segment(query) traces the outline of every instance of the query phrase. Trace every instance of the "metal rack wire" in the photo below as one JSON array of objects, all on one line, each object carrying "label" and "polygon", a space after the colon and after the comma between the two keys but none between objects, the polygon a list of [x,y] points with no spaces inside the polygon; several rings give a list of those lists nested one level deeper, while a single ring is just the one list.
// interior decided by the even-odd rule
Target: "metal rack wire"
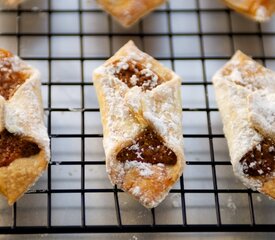
[{"label": "metal rack wire", "polygon": [[[235,37],[246,37],[247,41],[255,37],[258,39],[259,53],[254,58],[264,63],[275,60],[275,56],[273,51],[267,55],[266,38],[275,38],[275,30],[264,31],[262,25],[256,23],[254,31],[245,31],[235,30],[233,24],[233,13],[224,7],[204,7],[204,1],[194,0],[182,1],[182,8],[173,8],[171,3],[160,9],[156,10],[154,14],[164,14],[167,20],[167,32],[152,32],[144,31],[146,24],[142,20],[137,26],[137,31],[114,31],[112,18],[108,17],[108,32],[101,31],[88,33],[83,30],[84,23],[83,15],[102,13],[99,9],[87,9],[83,7],[84,0],[73,1],[78,5],[75,9],[56,9],[52,8],[53,1],[47,0],[47,7],[42,9],[24,8],[20,7],[15,10],[2,9],[0,14],[16,14],[16,32],[1,32],[0,37],[12,37],[16,39],[18,55],[29,61],[41,61],[46,62],[48,79],[42,83],[48,90],[45,110],[48,114],[47,119],[49,135],[53,143],[54,139],[80,139],[80,152],[79,159],[71,161],[52,159],[48,169],[45,186],[33,189],[25,195],[32,199],[37,195],[46,196],[45,210],[46,214],[45,222],[40,225],[27,224],[18,219],[21,210],[16,203],[11,213],[10,224],[0,226],[0,234],[39,233],[88,233],[129,232],[221,232],[226,231],[243,232],[247,231],[264,232],[275,232],[275,222],[263,223],[259,222],[256,214],[255,205],[259,205],[256,199],[257,193],[244,188],[236,188],[228,186],[223,188],[219,186],[221,180],[218,176],[219,167],[230,166],[230,161],[218,159],[215,149],[215,141],[224,141],[224,135],[220,132],[213,131],[212,114],[218,111],[210,99],[212,83],[208,76],[208,61],[227,61],[237,47]],[[189,107],[183,104],[183,113],[202,113],[206,115],[207,131],[194,133],[190,132],[183,134],[186,140],[193,140],[202,139],[208,142],[209,154],[209,160],[187,160],[188,167],[194,166],[207,167],[211,168],[211,179],[213,187],[209,188],[187,187],[185,175],[180,178],[179,186],[172,189],[171,194],[178,194],[180,207],[177,212],[181,214],[179,223],[159,223],[158,218],[159,214],[158,209],[153,209],[149,214],[151,218],[150,222],[145,224],[136,223],[132,224],[125,223],[121,212],[124,204],[120,197],[121,191],[115,187],[88,187],[85,180],[88,174],[86,170],[87,166],[105,166],[105,159],[87,160],[85,152],[88,149],[86,139],[102,139],[102,133],[87,133],[86,113],[99,113],[98,107],[86,107],[85,86],[92,87],[94,83],[85,81],[85,61],[103,61],[113,54],[116,49],[113,39],[117,37],[136,38],[140,39],[140,47],[146,50],[146,37],[166,38],[169,46],[169,56],[156,56],[160,61],[169,62],[172,68],[177,70],[177,61],[198,61],[201,65],[201,78],[197,81],[183,81],[181,86],[202,86],[205,107]],[[73,111],[70,107],[53,107],[52,89],[56,86],[76,86],[80,88],[81,95],[78,108],[73,110],[80,114],[80,131],[76,133],[67,132],[57,133],[52,131],[55,123],[53,119],[53,113],[64,113]],[[87,222],[87,194],[105,194],[114,198],[114,206],[112,210],[116,217],[116,224],[92,224]],[[66,219],[61,223],[53,222],[53,215],[56,216],[53,204],[53,196],[64,193],[69,199],[76,193],[80,198],[80,205],[77,211],[80,217],[79,224],[67,224]],[[188,194],[198,194],[203,197],[207,195],[213,196],[214,223],[208,222],[203,223],[191,221],[187,202]],[[224,209],[221,205],[221,194],[228,194],[232,196],[240,194],[247,196],[246,208],[249,210],[244,223],[235,223],[224,221]],[[80,187],[56,188],[52,186],[53,170],[54,166],[74,166],[79,167],[80,171],[79,177]],[[52,73],[53,61],[74,61],[80,63],[80,81],[66,81],[58,82],[53,80]],[[52,44],[55,37],[79,37],[79,56],[59,56],[54,53]],[[76,14],[78,19],[78,32],[57,32],[52,29],[52,22],[53,14],[65,14],[67,13]],[[85,54],[84,37],[108,37],[108,56],[89,56]],[[22,51],[22,41],[24,37],[33,38],[38,37],[47,43],[48,48],[46,56],[23,56]],[[23,31],[21,26],[25,23],[22,14],[31,14],[36,15],[42,13],[47,14],[47,29],[43,32]],[[199,54],[180,54],[176,48],[174,37],[197,37]],[[173,14],[191,14],[196,17],[189,20],[194,20],[196,31],[174,31],[172,22]],[[210,30],[205,32],[204,26],[205,18],[209,14],[221,14],[226,18],[227,26],[225,31]],[[221,37],[228,40],[229,46],[229,53],[222,53],[212,54],[206,47],[207,38]],[[271,203],[268,207],[268,210],[274,209],[275,205]],[[192,7],[184,8],[187,1]],[[208,208],[206,201],[203,207]],[[189,22],[177,24],[192,24]],[[225,43],[220,41],[219,44],[223,45]],[[133,216],[135,210],[131,209]],[[265,202],[261,204],[265,208]],[[234,204],[232,209],[236,211]]]}]

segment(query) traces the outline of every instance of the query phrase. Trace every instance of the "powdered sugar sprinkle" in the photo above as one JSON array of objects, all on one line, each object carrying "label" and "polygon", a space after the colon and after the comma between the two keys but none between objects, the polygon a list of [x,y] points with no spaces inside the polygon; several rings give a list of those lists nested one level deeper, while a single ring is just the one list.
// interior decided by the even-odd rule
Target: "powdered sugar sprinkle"
[{"label": "powdered sugar sprinkle", "polygon": [[147,177],[151,176],[153,174],[153,170],[150,168],[152,168],[152,164],[148,163],[141,162],[137,161],[126,161],[125,164],[124,169],[127,170],[132,169],[130,168],[135,168],[139,170],[139,172],[140,176]]}]

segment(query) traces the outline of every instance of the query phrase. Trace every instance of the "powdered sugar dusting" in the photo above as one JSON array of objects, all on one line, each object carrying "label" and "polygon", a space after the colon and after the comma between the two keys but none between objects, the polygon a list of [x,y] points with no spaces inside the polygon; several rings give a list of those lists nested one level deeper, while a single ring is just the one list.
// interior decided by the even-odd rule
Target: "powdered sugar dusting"
[{"label": "powdered sugar dusting", "polygon": [[[180,104],[177,100],[178,96],[178,83],[176,79],[158,86],[158,91],[153,90],[147,93],[143,98],[143,107],[144,105],[143,115],[146,120],[155,126],[157,130],[164,139],[166,141],[173,143],[173,145],[177,142],[181,146],[183,145],[182,140],[182,131],[180,126],[179,128],[179,122],[181,122],[181,108]],[[157,99],[153,102],[152,99]]]},{"label": "powdered sugar dusting", "polygon": [[275,93],[269,93],[265,91],[259,91],[250,95],[248,99],[249,116],[250,120],[255,128],[259,131],[265,136],[275,139]]},{"label": "powdered sugar dusting", "polygon": [[261,169],[257,170],[259,174],[259,175],[263,175],[264,173],[265,172]]},{"label": "powdered sugar dusting", "polygon": [[135,144],[129,147],[129,150],[133,150],[137,151],[140,150],[139,143],[135,143]]},{"label": "powdered sugar dusting", "polygon": [[122,70],[127,70],[129,67],[129,65],[124,57],[123,59],[122,57],[121,61],[119,61],[115,67],[113,68],[115,68],[115,72],[118,73]]},{"label": "powdered sugar dusting", "polygon": [[139,196],[141,192],[141,190],[139,186],[137,186],[132,189],[132,194],[135,196]]},{"label": "powdered sugar dusting", "polygon": [[269,19],[268,12],[265,6],[261,5],[261,7],[260,5],[256,11],[256,19],[259,21],[265,21]]},{"label": "powdered sugar dusting", "polygon": [[153,174],[152,165],[153,164],[141,162],[135,161],[126,161],[125,164],[124,169],[127,170],[128,170],[132,168],[138,169],[139,171],[140,176],[147,177],[151,176]]},{"label": "powdered sugar dusting", "polygon": [[[107,128],[110,135],[106,135],[106,138],[104,138],[104,143],[106,148],[110,148],[106,145],[111,145],[117,142],[121,139],[132,139],[137,134],[141,127],[135,120],[126,104],[124,100],[125,95],[127,91],[128,87],[123,84],[122,82],[115,78],[110,78],[108,74],[107,76],[101,79],[101,84],[103,85],[102,92],[104,94],[109,114],[106,114],[106,124],[105,128]],[[117,91],[115,86],[119,86],[120,84],[120,89]],[[131,131],[129,131],[129,124],[131,124]]]},{"label": "powdered sugar dusting", "polygon": [[256,147],[257,151],[261,152],[261,144],[257,144]]},{"label": "powdered sugar dusting", "polygon": [[249,58],[244,60],[240,59],[234,59],[234,56],[233,59],[227,63],[226,67],[222,70],[222,74],[225,79],[245,88],[246,90],[253,91],[262,90],[271,91],[275,91],[274,78],[273,74],[271,70],[265,69],[258,63]]},{"label": "powdered sugar dusting", "polygon": [[0,71],[3,73],[21,72],[27,70],[29,70],[30,66],[28,65],[17,56],[13,56],[9,57],[5,57],[1,58],[0,56]]},{"label": "powdered sugar dusting", "polygon": [[146,66],[151,67],[149,63],[145,66],[140,63],[138,63],[134,60],[128,56],[126,57],[122,57],[117,61],[105,67],[109,68],[108,72],[112,74],[130,87],[132,87],[136,86],[140,87],[144,90],[151,90],[156,87],[159,83],[158,81],[159,79],[158,75],[151,70],[151,69]]},{"label": "powdered sugar dusting", "polygon": [[130,78],[130,81],[133,86],[137,86],[136,85],[139,79],[138,78],[135,74],[131,76],[133,77]]}]

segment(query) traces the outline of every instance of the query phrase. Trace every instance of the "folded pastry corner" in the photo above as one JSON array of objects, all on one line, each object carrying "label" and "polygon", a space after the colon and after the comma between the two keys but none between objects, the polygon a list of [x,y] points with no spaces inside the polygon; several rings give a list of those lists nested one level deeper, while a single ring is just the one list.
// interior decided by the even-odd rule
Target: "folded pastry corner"
[{"label": "folded pastry corner", "polygon": [[224,131],[228,144],[232,164],[235,175],[237,175],[247,187],[257,190],[275,199],[275,134],[274,130],[275,122],[275,73],[256,62],[242,52],[238,51],[229,62],[216,73],[213,79],[217,102],[224,126]]},{"label": "folded pastry corner", "polygon": [[145,0],[119,0],[115,1],[111,0],[97,0],[97,1],[101,6],[104,10],[114,17],[117,21],[125,27],[129,27],[135,23],[141,18],[165,2],[167,0],[149,0],[151,1]]},{"label": "folded pastry corner", "polygon": [[130,40],[112,57],[94,71],[93,79],[99,101],[104,134],[103,144],[105,151],[107,172],[112,183],[130,194],[147,208],[156,207],[166,196],[173,185],[182,174],[184,163],[182,121],[182,111],[180,93],[180,78],[172,71],[166,68],[150,56],[138,49]]},{"label": "folded pastry corner", "polygon": [[0,49],[0,192],[7,198],[10,205],[14,203],[19,198],[32,186],[46,168],[50,157],[49,144],[49,140],[46,128],[43,121],[43,110],[40,86],[40,75],[38,71],[24,62],[18,57],[3,49]]},{"label": "folded pastry corner", "polygon": [[227,5],[227,6],[240,13],[256,21],[263,22],[269,20],[270,18],[273,14],[275,10],[275,0],[227,0],[223,0]]}]

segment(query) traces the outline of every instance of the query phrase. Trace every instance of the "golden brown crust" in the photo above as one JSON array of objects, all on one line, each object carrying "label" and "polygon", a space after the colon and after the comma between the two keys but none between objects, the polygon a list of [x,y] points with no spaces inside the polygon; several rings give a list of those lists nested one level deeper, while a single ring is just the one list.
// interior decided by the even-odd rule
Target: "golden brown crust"
[{"label": "golden brown crust", "polygon": [[[101,117],[103,126],[104,136],[103,142],[106,156],[106,166],[111,182],[130,194],[148,208],[156,207],[166,196],[173,185],[178,179],[182,172],[184,164],[183,143],[181,120],[180,80],[178,76],[170,70],[161,65],[157,60],[142,52],[130,41],[102,66],[94,71],[93,78],[100,105]],[[143,162],[136,160],[119,161],[116,156],[123,148],[138,144],[137,137],[148,127],[152,128],[161,138],[165,146],[173,151],[177,158],[176,163],[172,165],[160,163]],[[128,87],[127,84],[117,78],[115,73],[128,68],[127,60],[135,61],[146,67],[147,76],[152,76],[154,72],[162,79],[162,83],[150,90],[143,91],[141,87],[135,86]],[[120,60],[120,66],[118,67],[111,64]]]},{"label": "golden brown crust", "polygon": [[[152,169],[152,173],[149,177],[141,176],[139,170],[135,168],[131,168],[125,175],[124,181],[122,187],[123,190],[129,192],[136,198],[145,206],[150,208],[151,207],[155,207],[158,205],[153,204],[152,206],[152,202],[158,202],[159,200],[157,199],[161,192],[165,192],[173,185],[175,181],[177,181],[178,176],[169,174],[169,172],[164,168],[158,167],[157,165],[153,165]],[[138,193],[134,193],[136,189],[138,189]]]},{"label": "golden brown crust", "polygon": [[113,16],[119,22],[125,27],[128,27],[132,25],[145,15],[165,2],[167,0],[149,0],[151,1],[145,0],[119,0],[115,1],[111,0],[97,0],[97,2],[101,5],[103,9]]},{"label": "golden brown crust", "polygon": [[261,192],[262,192],[271,197],[274,199],[275,199],[275,179],[272,179],[266,182],[264,182],[263,187],[262,185]]},{"label": "golden brown crust", "polygon": [[[11,67],[8,71],[20,73],[28,73],[28,77],[21,85],[17,87],[15,93],[7,99],[0,95],[0,132],[6,131],[12,136],[13,134],[21,137],[27,141],[34,143],[40,150],[38,154],[36,154],[38,151],[33,152],[35,155],[28,157],[22,157],[25,155],[16,155],[17,159],[13,160],[9,165],[0,167],[0,192],[7,198],[10,205],[14,203],[19,198],[33,185],[46,168],[50,157],[49,148],[49,140],[43,120],[43,110],[40,86],[40,75],[38,71],[28,65],[16,56],[9,54],[0,54],[0,71],[7,71],[4,64],[10,63]],[[0,82],[2,79],[0,76]],[[5,51],[1,50],[2,53]],[[15,143],[13,147],[17,144]]]},{"label": "golden brown crust", "polygon": [[28,158],[24,158],[18,159],[12,163],[7,167],[0,167],[0,190],[2,194],[6,196],[10,205],[11,205],[28,189],[34,184],[37,179],[41,174],[47,167],[49,161],[46,161],[45,152],[40,152],[39,154]]},{"label": "golden brown crust", "polygon": [[16,7],[14,6],[16,6],[26,0],[0,0],[0,3],[2,3],[8,6]]},{"label": "golden brown crust", "polygon": [[275,1],[273,0],[224,0],[224,1],[229,7],[242,14],[254,20],[262,22],[267,20],[271,17],[275,10]]}]

